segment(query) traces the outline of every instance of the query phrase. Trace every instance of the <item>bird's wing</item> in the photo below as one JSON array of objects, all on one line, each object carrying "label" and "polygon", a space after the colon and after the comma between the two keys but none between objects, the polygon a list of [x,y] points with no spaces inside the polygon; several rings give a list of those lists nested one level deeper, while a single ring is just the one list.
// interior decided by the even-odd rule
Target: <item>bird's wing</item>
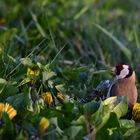
[{"label": "bird's wing", "polygon": [[111,96],[111,91],[113,86],[114,86],[118,79],[116,78],[115,78],[109,88],[106,98],[112,97]]}]

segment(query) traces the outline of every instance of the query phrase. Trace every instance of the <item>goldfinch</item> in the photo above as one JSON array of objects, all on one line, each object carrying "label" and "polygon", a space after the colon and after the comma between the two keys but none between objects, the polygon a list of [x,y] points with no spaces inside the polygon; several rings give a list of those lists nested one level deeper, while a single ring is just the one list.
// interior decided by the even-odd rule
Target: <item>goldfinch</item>
[{"label": "goldfinch", "polygon": [[107,96],[107,97],[114,96],[127,96],[128,98],[129,108],[131,108],[132,109],[134,104],[136,103],[138,95],[136,86],[135,84],[136,80],[135,75],[135,71],[128,65],[123,64],[119,64],[114,67],[113,67],[112,71],[116,74],[116,76],[113,81],[108,91]]}]

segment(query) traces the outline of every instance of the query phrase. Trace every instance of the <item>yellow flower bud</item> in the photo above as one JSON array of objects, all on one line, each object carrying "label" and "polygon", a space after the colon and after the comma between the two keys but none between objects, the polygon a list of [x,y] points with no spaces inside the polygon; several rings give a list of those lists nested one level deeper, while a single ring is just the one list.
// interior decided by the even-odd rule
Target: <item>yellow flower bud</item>
[{"label": "yellow flower bud", "polygon": [[41,73],[40,72],[38,68],[30,68],[28,67],[27,71],[27,75],[30,76],[37,76]]},{"label": "yellow flower bud", "polygon": [[58,94],[57,92],[57,97],[63,101],[65,100],[65,96],[60,92]]},{"label": "yellow flower bud", "polygon": [[[33,77],[39,76],[40,72],[38,68],[32,68],[28,67],[27,72],[27,76],[35,76]],[[33,86],[34,85],[36,81],[35,80],[31,80],[30,82]]]},{"label": "yellow flower bud", "polygon": [[136,120],[140,120],[140,104],[139,103],[135,103],[133,107],[132,114],[132,119],[136,121]]},{"label": "yellow flower bud", "polygon": [[50,124],[49,120],[47,118],[43,117],[42,117],[39,124],[39,129],[41,133],[44,133],[48,128]]},{"label": "yellow flower bud", "polygon": [[53,98],[51,93],[50,92],[46,92],[46,93],[42,95],[42,97],[45,103],[48,103],[46,104],[51,105],[53,102]]},{"label": "yellow flower bud", "polygon": [[2,103],[0,103],[0,118],[2,116],[3,108],[4,108],[4,104]]}]

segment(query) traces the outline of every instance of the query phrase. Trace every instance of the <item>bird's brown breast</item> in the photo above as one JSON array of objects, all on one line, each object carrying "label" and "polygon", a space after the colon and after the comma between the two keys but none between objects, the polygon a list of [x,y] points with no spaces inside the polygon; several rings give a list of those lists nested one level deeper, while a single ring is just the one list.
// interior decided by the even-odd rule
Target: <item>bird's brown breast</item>
[{"label": "bird's brown breast", "polygon": [[113,96],[126,96],[128,97],[129,105],[130,107],[134,107],[132,106],[136,103],[137,99],[137,95],[138,97],[137,93],[137,89],[135,83],[135,73],[133,73],[133,75],[127,78],[116,80],[114,84],[113,84],[111,89],[110,91],[110,95]]}]

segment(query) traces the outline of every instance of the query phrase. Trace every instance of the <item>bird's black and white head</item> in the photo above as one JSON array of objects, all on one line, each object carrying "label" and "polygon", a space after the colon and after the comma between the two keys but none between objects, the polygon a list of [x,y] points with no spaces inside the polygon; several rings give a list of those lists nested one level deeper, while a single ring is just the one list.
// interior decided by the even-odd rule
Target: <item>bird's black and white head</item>
[{"label": "bird's black and white head", "polygon": [[116,75],[117,80],[118,79],[122,79],[130,77],[133,73],[133,68],[132,70],[131,66],[123,64],[120,64],[116,65],[116,66],[112,68],[112,70]]}]

